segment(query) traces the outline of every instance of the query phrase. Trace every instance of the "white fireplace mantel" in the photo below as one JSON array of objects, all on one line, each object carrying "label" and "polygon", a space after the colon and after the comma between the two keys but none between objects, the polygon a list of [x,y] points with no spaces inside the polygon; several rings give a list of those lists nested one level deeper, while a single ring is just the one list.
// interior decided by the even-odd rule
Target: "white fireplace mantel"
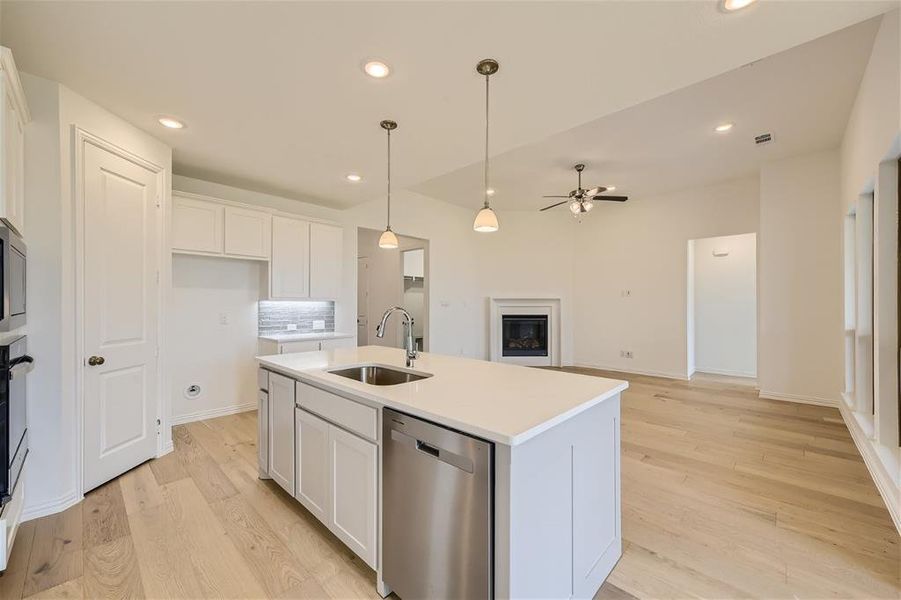
[{"label": "white fireplace mantel", "polygon": [[[561,299],[552,297],[509,297],[489,297],[489,352],[490,360],[496,362],[503,362],[531,366],[561,366]],[[508,356],[503,356],[501,348],[502,336],[502,318],[503,314],[548,314],[548,357]]]}]

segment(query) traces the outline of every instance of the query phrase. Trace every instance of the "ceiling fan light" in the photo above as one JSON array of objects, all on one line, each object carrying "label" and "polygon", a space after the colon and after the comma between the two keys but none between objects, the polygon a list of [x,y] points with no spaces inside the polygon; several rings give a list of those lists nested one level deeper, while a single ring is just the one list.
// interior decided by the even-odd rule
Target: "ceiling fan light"
[{"label": "ceiling fan light", "polygon": [[575,199],[569,204],[569,208],[571,212],[575,215],[577,215],[583,212],[581,203]]},{"label": "ceiling fan light", "polygon": [[478,213],[475,219],[473,226],[474,231],[479,232],[494,232],[498,230],[499,226],[496,214],[490,207],[483,207]]},{"label": "ceiling fan light", "polygon": [[380,236],[378,244],[380,248],[385,249],[394,249],[398,248],[399,244],[398,239],[395,233],[388,227]]},{"label": "ceiling fan light", "polygon": [[584,210],[585,213],[589,212],[593,209],[594,203],[591,199],[583,201],[582,206]]}]

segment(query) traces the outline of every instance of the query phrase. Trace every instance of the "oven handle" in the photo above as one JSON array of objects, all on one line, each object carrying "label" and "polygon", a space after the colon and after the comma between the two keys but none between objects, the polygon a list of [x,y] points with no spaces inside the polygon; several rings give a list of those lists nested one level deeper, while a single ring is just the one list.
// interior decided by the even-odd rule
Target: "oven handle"
[{"label": "oven handle", "polygon": [[19,376],[23,376],[29,372],[34,368],[34,361],[33,357],[27,355],[11,360],[11,367],[9,371],[9,379],[12,380]]}]

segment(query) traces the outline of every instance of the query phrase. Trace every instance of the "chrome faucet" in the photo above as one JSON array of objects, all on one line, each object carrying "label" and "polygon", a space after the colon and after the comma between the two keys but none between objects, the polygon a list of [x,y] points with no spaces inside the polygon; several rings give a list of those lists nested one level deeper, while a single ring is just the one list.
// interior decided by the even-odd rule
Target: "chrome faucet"
[{"label": "chrome faucet", "polygon": [[393,312],[397,311],[401,312],[404,318],[405,340],[406,359],[405,366],[412,369],[414,361],[418,356],[413,335],[413,326],[414,320],[408,311],[402,307],[398,306],[394,306],[386,310],[376,328],[376,336],[379,338],[384,338],[385,328],[388,318]]}]

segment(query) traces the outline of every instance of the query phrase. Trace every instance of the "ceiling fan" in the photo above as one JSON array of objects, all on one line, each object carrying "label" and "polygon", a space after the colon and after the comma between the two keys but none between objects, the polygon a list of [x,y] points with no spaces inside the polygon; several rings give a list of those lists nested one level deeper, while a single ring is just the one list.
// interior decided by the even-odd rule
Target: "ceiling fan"
[{"label": "ceiling fan", "polygon": [[539,210],[544,211],[568,203],[572,213],[576,216],[586,213],[592,210],[595,201],[610,201],[623,202],[629,199],[627,196],[600,195],[609,188],[601,186],[585,189],[581,188],[581,174],[586,165],[580,163],[575,165],[574,168],[578,174],[578,187],[565,196],[542,196],[545,198],[562,198],[566,199]]}]

